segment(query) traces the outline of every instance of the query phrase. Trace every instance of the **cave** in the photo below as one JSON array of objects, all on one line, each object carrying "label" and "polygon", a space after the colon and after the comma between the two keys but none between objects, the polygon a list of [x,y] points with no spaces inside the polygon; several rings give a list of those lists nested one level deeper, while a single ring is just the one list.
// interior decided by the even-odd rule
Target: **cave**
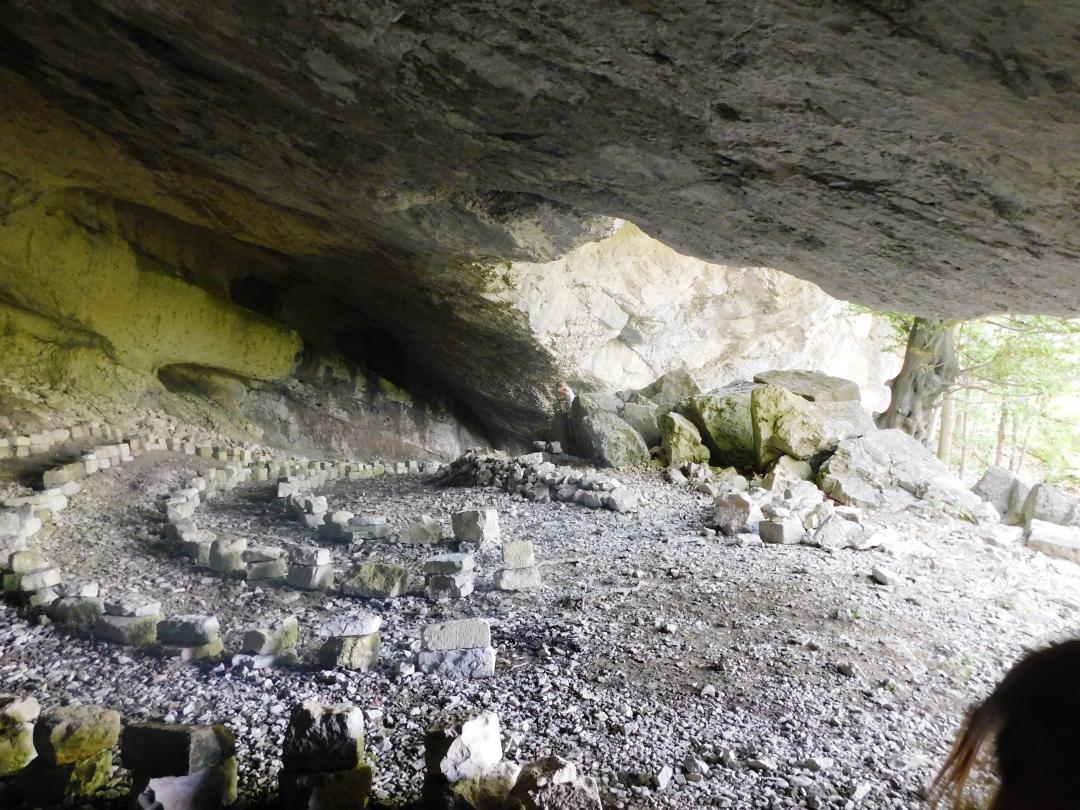
[{"label": "cave", "polygon": [[[58,1],[5,3],[0,23],[0,647],[0,803],[4,806],[374,808],[924,807],[964,715],[1023,653],[1069,636],[1080,595],[1080,503],[1076,488],[1077,388],[1068,380],[1009,399],[958,395],[956,378],[982,363],[917,364],[918,345],[990,346],[981,328],[1050,336],[1021,361],[1069,377],[1080,305],[1079,6],[1058,0],[906,5],[891,0],[536,4],[512,0],[178,4]],[[896,416],[899,379],[922,384],[918,431]],[[970,795],[993,793],[994,767],[978,767]]]}]

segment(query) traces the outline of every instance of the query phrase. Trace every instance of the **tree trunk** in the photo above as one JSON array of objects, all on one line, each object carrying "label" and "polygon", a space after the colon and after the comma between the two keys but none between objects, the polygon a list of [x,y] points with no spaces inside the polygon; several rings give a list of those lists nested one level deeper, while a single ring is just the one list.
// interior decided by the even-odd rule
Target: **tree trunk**
[{"label": "tree trunk", "polygon": [[940,411],[940,420],[939,437],[937,453],[939,459],[949,466],[951,457],[953,432],[955,421],[955,395],[950,392],[943,398]]},{"label": "tree trunk", "polygon": [[1000,409],[1000,414],[997,433],[994,466],[1000,467],[1002,462],[1006,440],[1009,414],[1008,402],[1003,400]]},{"label": "tree trunk", "polygon": [[955,340],[959,324],[955,321],[920,317],[915,319],[910,332],[901,372],[890,383],[892,394],[889,406],[878,418],[877,423],[880,428],[899,428],[926,444],[932,436],[934,411],[939,400],[955,381],[959,370],[956,357]]},{"label": "tree trunk", "polygon": [[961,447],[960,463],[959,467],[958,476],[962,479],[965,473],[968,451],[969,426],[968,413],[969,402],[965,399],[962,414]]},{"label": "tree trunk", "polygon": [[[1033,415],[1028,418],[1025,430],[1023,442],[1013,469],[1013,473],[1019,475],[1026,455],[1028,450],[1033,425],[1037,417]],[[1038,400],[1036,400],[1036,405],[1038,404]]]}]

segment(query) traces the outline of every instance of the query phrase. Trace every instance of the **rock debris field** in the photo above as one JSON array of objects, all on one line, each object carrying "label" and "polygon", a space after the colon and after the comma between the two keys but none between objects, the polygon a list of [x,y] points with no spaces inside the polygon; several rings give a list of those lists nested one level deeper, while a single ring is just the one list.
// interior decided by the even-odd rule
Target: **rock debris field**
[{"label": "rock debris field", "polygon": [[[898,512],[866,512],[862,520],[877,540],[864,550],[762,544],[709,532],[714,500],[689,484],[674,485],[657,472],[618,476],[641,496],[638,508],[625,512],[589,509],[570,503],[534,503],[496,489],[435,487],[412,475],[327,483],[321,492],[334,509],[386,515],[393,534],[427,513],[450,535],[450,513],[467,508],[497,509],[503,540],[533,540],[543,588],[515,593],[492,589],[492,575],[503,565],[497,549],[476,553],[476,589],[469,597],[435,604],[425,596],[421,564],[442,549],[378,538],[351,545],[327,544],[336,573],[365,561],[397,562],[412,573],[406,593],[392,599],[355,599],[215,576],[168,551],[159,500],[196,472],[192,459],[162,450],[84,482],[82,491],[36,540],[36,546],[65,573],[98,582],[103,593],[136,592],[160,601],[163,614],[212,614],[220,620],[225,662],[184,662],[30,623],[9,606],[0,627],[0,675],[6,692],[33,696],[45,707],[77,702],[116,708],[125,718],[223,724],[236,735],[240,807],[264,806],[275,793],[283,737],[292,707],[301,700],[354,704],[365,711],[367,746],[376,759],[373,803],[403,807],[418,799],[424,776],[424,731],[449,709],[492,710],[501,722],[505,758],[525,762],[557,753],[597,780],[604,807],[918,807],[967,705],[985,694],[1022,651],[1070,634],[1080,599],[1078,567],[1034,553],[1019,543],[1020,531],[959,521],[921,502]],[[314,542],[315,532],[285,513],[272,482],[248,481],[201,506],[198,526],[257,544]],[[414,664],[425,624],[467,617],[488,617],[496,656],[495,677],[465,681],[424,674]],[[369,671],[320,670],[315,663],[321,625],[362,607],[382,617],[380,663]],[[245,627],[287,614],[300,619],[299,668],[229,666]],[[93,806],[122,805],[128,776],[119,768]]]}]

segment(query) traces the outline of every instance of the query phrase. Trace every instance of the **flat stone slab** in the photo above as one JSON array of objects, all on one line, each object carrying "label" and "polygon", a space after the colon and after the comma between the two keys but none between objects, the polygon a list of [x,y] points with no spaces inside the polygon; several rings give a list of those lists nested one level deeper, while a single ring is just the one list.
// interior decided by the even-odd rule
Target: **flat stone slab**
[{"label": "flat stone slab", "polygon": [[539,568],[534,566],[526,568],[508,568],[497,571],[493,578],[493,585],[497,590],[512,591],[534,590],[541,588],[543,584]]},{"label": "flat stone slab", "polygon": [[431,651],[455,650],[491,647],[490,621],[482,618],[471,618],[428,624],[421,631],[421,641],[424,650]]},{"label": "flat stone slab", "polygon": [[341,616],[336,616],[325,623],[321,628],[319,634],[326,637],[365,636],[378,632],[382,624],[382,617],[375,613],[368,611],[357,611]]},{"label": "flat stone slab", "polygon": [[363,598],[379,598],[383,599],[397,597],[407,589],[409,578],[408,570],[402,566],[393,563],[370,561],[358,565],[351,569],[341,586],[342,593],[347,596]]},{"label": "flat stone slab", "polygon": [[492,677],[495,673],[495,652],[492,647],[472,649],[436,651],[421,651],[418,655],[418,665],[425,674],[432,674],[459,680]]},{"label": "flat stone slab", "polygon": [[424,562],[422,570],[426,574],[456,574],[475,570],[475,556],[471,553],[447,553],[430,558]]},{"label": "flat stone slab", "polygon": [[530,568],[536,566],[536,558],[533,543],[529,540],[504,541],[501,551],[504,567],[512,569],[519,568]]},{"label": "flat stone slab", "polygon": [[217,617],[205,615],[181,615],[163,619],[157,625],[157,633],[158,641],[164,644],[197,646],[202,645],[207,645],[220,638],[220,625]]},{"label": "flat stone slab", "polygon": [[124,616],[102,615],[97,620],[94,626],[95,635],[100,638],[122,644],[140,647],[153,645],[157,640],[157,623],[161,616]]},{"label": "flat stone slab", "polygon": [[106,599],[104,603],[105,613],[111,616],[132,617],[155,616],[161,613],[161,602],[138,594],[128,594],[115,599]]}]

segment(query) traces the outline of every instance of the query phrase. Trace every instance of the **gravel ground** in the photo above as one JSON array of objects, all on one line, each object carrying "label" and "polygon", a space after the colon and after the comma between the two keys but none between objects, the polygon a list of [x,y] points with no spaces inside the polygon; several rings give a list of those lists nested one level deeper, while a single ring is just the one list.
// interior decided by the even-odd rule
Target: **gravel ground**
[{"label": "gravel ground", "polygon": [[[441,712],[461,706],[495,710],[502,721],[506,756],[523,761],[554,752],[576,761],[597,778],[607,807],[916,807],[968,704],[984,695],[1022,651],[1073,633],[1080,599],[1080,568],[985,540],[990,532],[927,510],[866,517],[896,532],[887,549],[832,552],[803,546],[741,547],[701,533],[710,513],[708,497],[673,487],[653,474],[620,477],[643,494],[643,508],[628,514],[522,501],[495,490],[433,488],[411,478],[332,483],[323,490],[333,509],[383,513],[397,529],[423,512],[438,517],[449,535],[449,512],[476,505],[498,508],[504,538],[532,539],[544,563],[542,592],[511,594],[489,590],[497,554],[479,557],[477,593],[460,602],[434,606],[423,597],[419,563],[434,551],[376,539],[358,549],[333,548],[339,576],[357,559],[398,560],[415,572],[412,593],[394,600],[363,603],[384,616],[382,666],[376,672],[242,671],[179,663],[28,623],[8,608],[0,625],[0,680],[5,691],[35,695],[45,707],[76,700],[118,708],[126,717],[226,723],[239,737],[241,806],[260,806],[272,790],[288,710],[301,699],[357,703],[369,714],[369,746],[377,755],[376,792],[386,805],[410,803],[421,789],[423,728]],[[73,580],[98,580],[104,595],[135,591],[162,599],[165,613],[208,612],[219,616],[227,649],[236,651],[242,629],[267,615],[299,615],[302,652],[310,661],[319,624],[358,601],[215,578],[165,551],[155,499],[195,472],[191,459],[161,451],[87,480],[72,502],[34,541]],[[467,616],[491,617],[499,665],[494,679],[461,683],[412,674],[408,665],[425,622]],[[251,543],[310,542],[315,534],[282,513],[269,483],[247,483],[199,508],[199,527],[246,536]],[[875,585],[868,575],[876,564],[899,576],[894,586]],[[123,791],[125,774],[118,770],[113,793]]]}]

